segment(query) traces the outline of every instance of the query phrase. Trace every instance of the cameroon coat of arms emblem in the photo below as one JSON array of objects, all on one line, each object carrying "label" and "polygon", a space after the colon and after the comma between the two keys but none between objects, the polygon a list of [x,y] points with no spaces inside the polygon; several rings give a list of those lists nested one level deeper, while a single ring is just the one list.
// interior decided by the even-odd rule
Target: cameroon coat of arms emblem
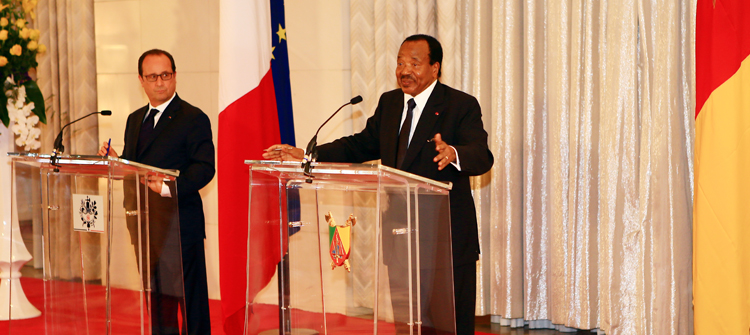
[{"label": "cameroon coat of arms emblem", "polygon": [[351,214],[344,225],[337,225],[330,211],[324,216],[329,226],[329,253],[332,260],[331,265],[332,269],[343,265],[347,271],[351,271],[350,265],[348,261],[351,248],[351,227],[355,225],[357,220],[355,216]]}]

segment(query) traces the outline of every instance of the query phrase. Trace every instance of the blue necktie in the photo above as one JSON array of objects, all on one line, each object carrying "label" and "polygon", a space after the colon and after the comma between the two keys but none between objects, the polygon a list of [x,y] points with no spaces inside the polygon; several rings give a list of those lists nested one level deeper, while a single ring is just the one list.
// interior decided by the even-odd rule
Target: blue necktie
[{"label": "blue necktie", "polygon": [[399,169],[401,169],[403,162],[405,158],[409,143],[409,138],[410,134],[413,115],[413,110],[417,106],[413,98],[407,102],[408,107],[407,110],[407,114],[400,131],[399,136],[396,167]]},{"label": "blue necktie", "polygon": [[142,152],[142,150],[151,138],[154,132],[154,125],[155,115],[160,111],[156,109],[151,109],[146,119],[143,123],[140,130],[138,142],[137,147],[138,153]]}]

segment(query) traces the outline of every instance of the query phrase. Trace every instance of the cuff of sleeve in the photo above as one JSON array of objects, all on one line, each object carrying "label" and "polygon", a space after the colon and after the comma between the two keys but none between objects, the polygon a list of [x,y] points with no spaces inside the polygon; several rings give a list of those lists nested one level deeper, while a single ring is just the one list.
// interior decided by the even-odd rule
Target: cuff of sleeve
[{"label": "cuff of sleeve", "polygon": [[163,197],[167,197],[171,198],[171,192],[167,184],[168,183],[163,182],[162,185],[162,189],[160,193],[161,196]]},{"label": "cuff of sleeve", "polygon": [[448,147],[452,148],[456,156],[456,158],[455,162],[451,162],[452,165],[457,168],[458,171],[461,171],[460,161],[459,156],[457,151],[454,146],[450,146]]}]

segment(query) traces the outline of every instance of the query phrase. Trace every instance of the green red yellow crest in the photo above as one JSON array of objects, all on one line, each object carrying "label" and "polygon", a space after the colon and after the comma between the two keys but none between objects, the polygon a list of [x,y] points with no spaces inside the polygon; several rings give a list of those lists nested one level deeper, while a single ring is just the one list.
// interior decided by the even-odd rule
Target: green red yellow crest
[{"label": "green red yellow crest", "polygon": [[331,265],[332,269],[343,265],[348,271],[351,271],[348,260],[351,248],[351,227],[355,225],[357,220],[355,216],[351,214],[344,225],[337,225],[330,211],[324,216],[329,226],[329,254],[332,260]]}]

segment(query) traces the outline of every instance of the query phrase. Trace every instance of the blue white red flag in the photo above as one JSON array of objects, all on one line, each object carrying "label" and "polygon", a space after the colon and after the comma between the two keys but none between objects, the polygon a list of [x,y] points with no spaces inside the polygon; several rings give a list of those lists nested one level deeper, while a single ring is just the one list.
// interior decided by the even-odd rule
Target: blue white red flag
[{"label": "blue white red flag", "polygon": [[[244,159],[261,159],[263,150],[273,144],[282,143],[295,145],[292,112],[285,22],[284,17],[284,2],[280,0],[221,0],[220,7],[219,97],[218,162],[220,278],[224,327],[226,334],[242,334],[245,318],[245,299],[247,294],[251,301],[257,293],[272,277],[279,259],[279,240],[263,235],[274,233],[260,230],[248,241],[249,171]],[[248,245],[252,254],[250,268],[256,273],[253,277],[262,279],[248,284],[246,273]],[[278,208],[278,194],[263,205],[268,208]]]}]

